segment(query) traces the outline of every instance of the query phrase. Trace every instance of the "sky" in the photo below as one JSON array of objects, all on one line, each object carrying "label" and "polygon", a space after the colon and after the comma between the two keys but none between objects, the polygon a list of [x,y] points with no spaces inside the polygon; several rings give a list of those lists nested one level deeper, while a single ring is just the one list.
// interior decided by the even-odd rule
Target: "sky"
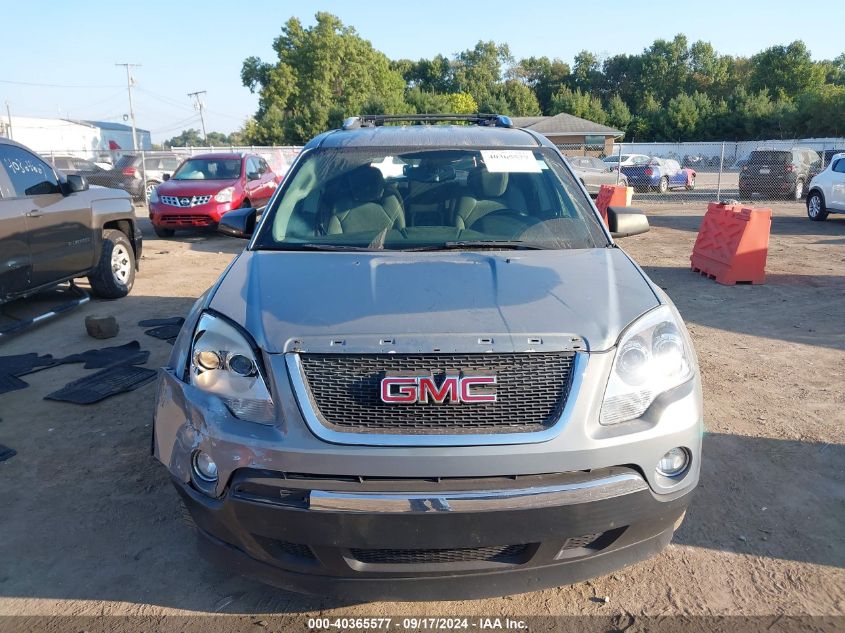
[{"label": "sky", "polygon": [[584,48],[603,56],[640,52],[658,38],[669,39],[683,32],[691,42],[701,39],[711,42],[719,53],[749,56],[769,46],[804,39],[815,59],[831,59],[845,51],[842,27],[845,22],[845,4],[840,0],[813,1],[812,20],[797,17],[795,1],[721,0],[684,1],[549,0],[465,2],[429,0],[423,2],[252,0],[242,3],[184,0],[125,2],[80,1],[59,3],[5,3],[0,13],[6,57],[0,65],[0,115],[5,101],[13,115],[121,121],[128,110],[125,69],[114,64],[136,63],[133,96],[137,126],[151,131],[154,143],[171,137],[188,127],[200,128],[199,117],[187,93],[205,89],[206,129],[228,133],[239,128],[257,107],[257,96],[241,85],[240,70],[244,58],[254,55],[273,61],[272,42],[290,16],[296,16],[307,26],[313,24],[316,11],[332,12],[390,58],[429,58],[439,53],[450,56],[484,39],[509,44],[514,57],[543,56],[558,57],[571,64],[575,55]]}]

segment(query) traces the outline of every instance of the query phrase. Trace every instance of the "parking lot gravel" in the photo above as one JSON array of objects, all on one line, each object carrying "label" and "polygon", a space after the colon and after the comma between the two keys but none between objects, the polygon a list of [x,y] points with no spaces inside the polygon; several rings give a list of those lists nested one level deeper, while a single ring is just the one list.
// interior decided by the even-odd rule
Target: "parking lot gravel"
[{"label": "parking lot gravel", "polygon": [[[29,388],[0,395],[0,443],[19,452],[0,466],[0,614],[12,628],[38,628],[38,616],[136,616],[108,619],[108,630],[155,630],[168,621],[162,617],[223,613],[232,617],[202,620],[205,631],[279,629],[279,617],[294,614],[302,629],[309,614],[329,617],[438,615],[505,616],[592,615],[608,618],[618,630],[652,617],[745,616],[845,616],[845,264],[845,215],[820,223],[809,222],[801,203],[775,203],[766,285],[722,286],[689,270],[689,257],[706,203],[677,205],[670,203],[646,205],[652,231],[620,242],[677,304],[694,338],[703,376],[706,431],[701,484],[688,515],[671,545],[659,556],[607,576],[556,589],[480,601],[351,604],[277,591],[218,569],[196,555],[193,534],[183,521],[179,502],[165,471],[149,454],[154,385],[87,406],[47,401],[43,397],[86,372],[77,365],[60,366],[25,377]],[[184,315],[197,297],[215,280],[244,242],[212,235],[192,234],[157,240],[145,219],[145,253],[132,295],[117,302],[93,302],[0,345],[0,355],[34,352],[65,355],[104,345],[86,336],[84,318],[93,314],[117,317],[121,332],[107,344],[118,345],[137,340],[152,353],[147,368],[164,365],[171,346],[144,334],[138,320]]]}]

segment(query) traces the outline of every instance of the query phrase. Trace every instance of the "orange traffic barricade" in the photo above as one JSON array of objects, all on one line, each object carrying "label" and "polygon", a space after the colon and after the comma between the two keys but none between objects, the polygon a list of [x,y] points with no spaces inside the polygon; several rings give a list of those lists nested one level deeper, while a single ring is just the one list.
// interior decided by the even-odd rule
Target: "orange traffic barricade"
[{"label": "orange traffic barricade", "polygon": [[737,205],[710,203],[700,228],[690,260],[692,270],[714,279],[721,284],[731,285],[739,283],[761,284],[765,282],[765,271],[771,224],[772,211],[768,208],[753,208]]},{"label": "orange traffic barricade", "polygon": [[596,201],[596,206],[600,213],[604,221],[607,226],[607,208],[610,206],[630,206],[632,200],[633,188],[619,185],[601,185]]}]

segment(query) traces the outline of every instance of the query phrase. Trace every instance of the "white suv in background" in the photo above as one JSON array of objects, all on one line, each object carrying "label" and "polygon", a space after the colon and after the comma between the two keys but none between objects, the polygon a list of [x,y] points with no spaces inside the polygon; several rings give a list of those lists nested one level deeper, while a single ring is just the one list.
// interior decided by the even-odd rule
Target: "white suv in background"
[{"label": "white suv in background", "polygon": [[829,213],[845,213],[845,153],[833,155],[827,168],[811,180],[807,197],[807,210],[809,218],[814,221],[822,221],[826,219]]}]

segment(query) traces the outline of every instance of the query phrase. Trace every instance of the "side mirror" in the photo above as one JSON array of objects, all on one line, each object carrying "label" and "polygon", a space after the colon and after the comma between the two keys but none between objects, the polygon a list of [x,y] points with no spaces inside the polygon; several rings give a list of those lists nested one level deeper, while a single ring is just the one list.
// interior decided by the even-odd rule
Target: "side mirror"
[{"label": "side mirror", "polygon": [[86,178],[81,175],[67,175],[65,181],[63,189],[65,194],[69,195],[73,193],[85,191],[89,189],[89,185]]},{"label": "side mirror", "polygon": [[257,214],[257,210],[253,208],[242,208],[230,211],[221,217],[217,228],[218,232],[224,235],[241,238],[249,238],[254,232]]},{"label": "side mirror", "polygon": [[168,173],[165,173],[162,175],[163,181],[168,181],[171,177],[172,176]]},{"label": "side mirror", "polygon": [[614,238],[619,238],[641,234],[649,231],[649,224],[646,216],[642,210],[630,207],[619,207],[609,206],[607,210],[608,227],[611,233]]},{"label": "side mirror", "polygon": [[248,172],[247,175],[248,180],[256,180],[260,179],[260,174],[257,172]]}]

